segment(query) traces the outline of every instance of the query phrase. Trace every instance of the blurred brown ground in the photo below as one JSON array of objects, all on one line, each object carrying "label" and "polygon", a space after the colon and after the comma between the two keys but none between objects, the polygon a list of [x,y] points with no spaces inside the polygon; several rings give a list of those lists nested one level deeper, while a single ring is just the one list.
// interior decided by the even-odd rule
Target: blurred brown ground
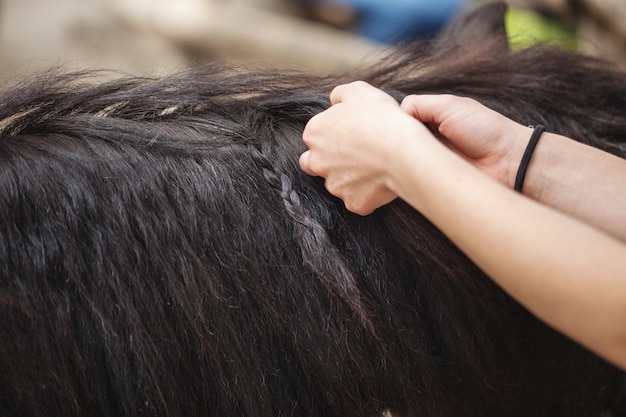
[{"label": "blurred brown ground", "polygon": [[271,0],[9,0],[0,0],[0,83],[55,65],[70,69],[101,68],[143,75],[161,75],[197,62],[224,61],[276,67],[293,67],[318,72],[329,72],[349,68],[375,58],[382,47],[347,32],[302,19],[290,11],[288,1]]},{"label": "blurred brown ground", "polygon": [[[224,61],[276,67],[292,67],[320,73],[327,73],[350,68],[366,62],[373,62],[385,48],[345,31],[301,18],[293,0],[0,0],[0,84],[56,64],[69,69],[102,68],[142,75],[160,75],[199,62]],[[626,65],[626,0],[509,0],[514,5],[547,10],[580,29],[584,51],[598,53]],[[468,0],[468,4],[484,3],[489,0]]]}]

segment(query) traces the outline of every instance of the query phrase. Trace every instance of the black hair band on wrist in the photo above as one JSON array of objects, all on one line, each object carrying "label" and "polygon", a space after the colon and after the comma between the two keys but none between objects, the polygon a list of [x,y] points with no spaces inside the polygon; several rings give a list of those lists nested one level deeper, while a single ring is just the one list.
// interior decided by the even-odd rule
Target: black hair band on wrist
[{"label": "black hair band on wrist", "polygon": [[515,191],[522,192],[526,172],[536,146],[542,134],[546,130],[545,126],[539,124],[535,126],[529,142],[523,155],[518,170],[515,181],[514,188]]}]

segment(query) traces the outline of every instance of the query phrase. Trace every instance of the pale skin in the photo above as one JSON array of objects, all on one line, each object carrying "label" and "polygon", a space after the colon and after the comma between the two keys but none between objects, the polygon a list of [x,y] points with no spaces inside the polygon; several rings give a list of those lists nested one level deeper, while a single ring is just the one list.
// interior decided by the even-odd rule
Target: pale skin
[{"label": "pale skin", "polygon": [[556,134],[544,133],[531,160],[522,194],[512,190],[518,165],[532,131],[529,127],[518,124],[470,99],[451,96],[409,96],[400,105],[385,93],[363,82],[336,87],[331,94],[332,107],[311,119],[302,136],[309,149],[299,158],[303,172],[324,177],[328,191],[342,199],[349,210],[365,215],[399,197],[413,206],[441,230],[500,286],[542,320],[621,368],[626,368],[626,202],[622,196],[626,187],[626,161]]}]

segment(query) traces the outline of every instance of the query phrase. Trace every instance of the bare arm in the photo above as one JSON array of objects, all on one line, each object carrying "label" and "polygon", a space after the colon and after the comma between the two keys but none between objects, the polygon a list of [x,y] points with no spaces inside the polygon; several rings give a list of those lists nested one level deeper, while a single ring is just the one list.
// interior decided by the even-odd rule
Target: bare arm
[{"label": "bare arm", "polygon": [[[334,107],[309,121],[303,137],[310,149],[300,158],[304,172],[325,177],[328,190],[343,199],[349,209],[364,215],[399,195],[427,217],[503,288],[542,320],[626,370],[626,245],[600,230],[512,191],[489,177],[507,178],[509,170],[505,162],[489,163],[489,158],[481,158],[481,170],[475,169],[477,159],[459,151],[459,142],[453,146],[457,152],[450,152],[425,126],[403,112],[391,98],[363,82],[337,88],[331,96]],[[487,139],[496,139],[504,133],[522,138],[529,136],[527,127],[503,123]],[[455,126],[443,123],[450,118],[439,119],[438,129],[443,136],[454,134],[452,127],[471,124],[469,117],[483,117],[480,112],[469,112]],[[504,150],[512,151],[510,143],[500,144]],[[425,114],[415,114],[431,124]]]},{"label": "bare arm", "polygon": [[[590,224],[626,242],[626,163],[620,158],[559,135],[545,132],[542,136],[531,160],[524,183],[523,194]],[[470,99],[444,95],[440,96],[409,96],[402,104],[403,109],[420,120],[437,126],[450,145],[464,158],[502,184],[513,189],[516,172],[531,134],[531,129],[520,125],[508,119]]]},{"label": "bare arm", "polygon": [[538,147],[531,162],[524,188],[524,193],[540,202],[555,208],[592,225],[621,240],[626,242],[626,164],[622,159],[604,152],[555,134],[546,134],[541,140],[541,148]]},{"label": "bare arm", "polygon": [[495,182],[437,143],[428,143],[402,153],[401,160],[391,174],[390,187],[429,219],[506,291],[544,321],[619,366],[626,369],[626,246],[621,242],[583,223],[515,193]]}]

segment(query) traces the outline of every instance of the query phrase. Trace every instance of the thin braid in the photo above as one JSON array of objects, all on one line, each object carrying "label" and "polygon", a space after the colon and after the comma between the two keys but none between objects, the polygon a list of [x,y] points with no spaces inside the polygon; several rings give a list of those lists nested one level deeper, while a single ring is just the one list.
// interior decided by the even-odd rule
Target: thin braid
[{"label": "thin braid", "polygon": [[354,276],[347,266],[343,257],[336,246],[332,241],[322,224],[315,220],[303,205],[290,177],[284,173],[278,174],[267,155],[271,154],[271,145],[263,143],[260,150],[253,146],[249,147],[254,160],[261,169],[264,177],[270,186],[277,191],[281,198],[286,211],[294,223],[294,237],[300,249],[303,262],[313,270],[328,291],[340,297],[357,315],[363,325],[371,331],[375,332],[367,309],[361,301],[360,293]]}]

